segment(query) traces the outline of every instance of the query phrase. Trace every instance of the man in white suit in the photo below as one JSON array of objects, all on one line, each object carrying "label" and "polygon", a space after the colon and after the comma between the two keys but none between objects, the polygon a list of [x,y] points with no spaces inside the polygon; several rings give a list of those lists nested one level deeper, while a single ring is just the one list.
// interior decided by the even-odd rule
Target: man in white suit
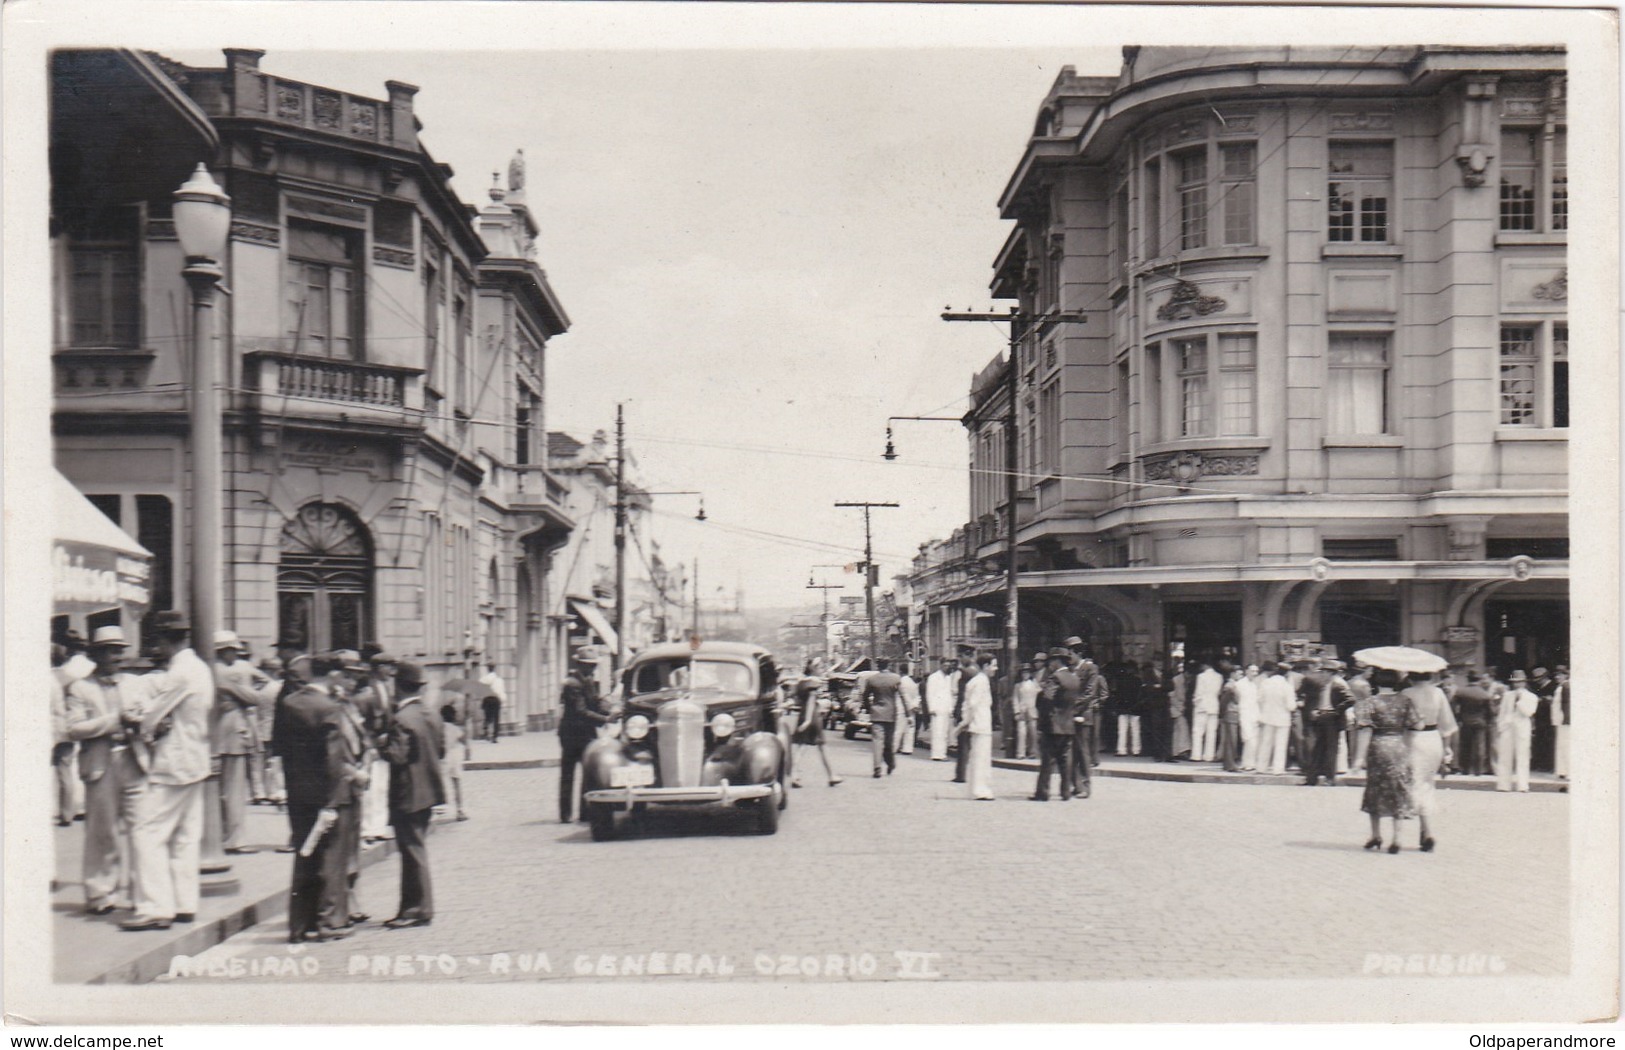
[{"label": "man in white suit", "polygon": [[1196,678],[1193,699],[1192,761],[1214,762],[1217,746],[1220,709],[1220,695],[1223,684],[1223,676],[1209,663],[1203,662]]},{"label": "man in white suit", "polygon": [[959,678],[957,663],[952,657],[943,656],[939,668],[927,677],[925,691],[925,704],[930,717],[932,761],[948,761],[948,744],[955,731],[952,718],[953,710],[957,701]]},{"label": "man in white suit", "polygon": [[96,666],[92,675],[69,686],[67,696],[67,736],[79,743],[79,774],[84,783],[86,816],[82,872],[88,914],[104,915],[118,907],[128,907],[131,888],[130,831],[145,783],[145,773],[127,731],[128,723],[140,721],[147,685],[139,678],[119,672],[128,646],[120,626],[103,626],[94,632],[89,653]]},{"label": "man in white suit", "polygon": [[1500,700],[1497,726],[1499,741],[1496,791],[1528,792],[1533,719],[1539,707],[1539,696],[1527,688],[1527,674],[1520,669],[1511,673],[1508,688]]},{"label": "man in white suit", "polygon": [[902,709],[899,713],[897,754],[913,754],[916,737],[916,729],[918,712],[921,704],[920,688],[913,678],[911,665],[905,662],[900,669],[901,680],[900,689]]},{"label": "man in white suit", "polygon": [[205,783],[211,768],[210,714],[215,701],[214,674],[188,643],[191,626],[184,613],[165,611],[153,618],[154,651],[167,668],[155,678],[155,693],[143,715],[139,733],[150,749],[148,780],[131,836],[135,874],[135,916],[119,925],[129,931],[168,929],[173,922],[192,922],[200,897],[199,862],[204,823]]}]

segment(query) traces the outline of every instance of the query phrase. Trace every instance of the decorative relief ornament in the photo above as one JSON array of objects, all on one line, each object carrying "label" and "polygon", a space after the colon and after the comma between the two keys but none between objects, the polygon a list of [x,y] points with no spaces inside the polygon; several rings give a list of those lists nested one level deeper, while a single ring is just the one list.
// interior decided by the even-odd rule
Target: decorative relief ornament
[{"label": "decorative relief ornament", "polygon": [[401,250],[375,245],[373,249],[373,258],[376,263],[407,269],[415,269],[415,254],[409,250]]},{"label": "decorative relief ornament", "polygon": [[1257,456],[1231,456],[1205,457],[1202,461],[1202,473],[1211,476],[1239,476],[1256,475],[1259,471],[1259,460]]},{"label": "decorative relief ornament", "polygon": [[1536,285],[1532,294],[1535,299],[1544,301],[1559,302],[1567,302],[1567,269],[1565,266],[1553,280]]},{"label": "decorative relief ornament", "polygon": [[1462,172],[1464,184],[1469,187],[1479,187],[1485,183],[1487,169],[1491,156],[1482,146],[1464,147],[1457,155],[1455,159]]},{"label": "decorative relief ornament", "polygon": [[377,138],[377,107],[370,103],[361,102],[352,100],[350,108],[351,116],[351,132],[356,135],[369,138]]},{"label": "decorative relief ornament", "polygon": [[280,244],[280,228],[276,226],[258,224],[239,220],[231,222],[230,231],[230,239],[274,246]]},{"label": "decorative relief ornament", "polygon": [[1367,111],[1354,113],[1335,113],[1331,115],[1330,122],[1333,131],[1387,131],[1393,128],[1393,113],[1386,111]]},{"label": "decorative relief ornament", "polygon": [[1325,582],[1331,576],[1331,564],[1325,557],[1316,557],[1310,561],[1309,566],[1311,577],[1318,582]]},{"label": "decorative relief ornament", "polygon": [[303,92],[297,85],[285,84],[279,82],[277,86],[277,117],[284,120],[299,121],[303,119]]},{"label": "decorative relief ornament", "polygon": [[1255,455],[1234,455],[1204,456],[1198,452],[1186,451],[1180,453],[1145,459],[1145,479],[1152,481],[1171,481],[1182,485],[1192,483],[1204,476],[1216,477],[1257,475],[1259,471],[1259,458]]},{"label": "decorative relief ornament", "polygon": [[1515,579],[1521,581],[1529,579],[1533,570],[1533,560],[1526,555],[1518,555],[1508,560],[1509,573]]},{"label": "decorative relief ornament", "polygon": [[339,130],[341,121],[341,100],[338,93],[318,90],[313,95],[313,123],[318,127],[330,130]]},{"label": "decorative relief ornament", "polygon": [[1185,320],[1195,316],[1205,316],[1223,311],[1228,305],[1224,298],[1203,295],[1199,287],[1192,282],[1181,280],[1174,284],[1170,297],[1156,312],[1157,319],[1164,321]]}]

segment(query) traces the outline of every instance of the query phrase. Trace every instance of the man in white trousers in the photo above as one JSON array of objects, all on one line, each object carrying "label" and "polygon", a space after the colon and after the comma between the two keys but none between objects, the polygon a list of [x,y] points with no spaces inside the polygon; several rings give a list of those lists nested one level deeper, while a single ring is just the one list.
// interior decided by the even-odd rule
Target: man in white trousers
[{"label": "man in white trousers", "polygon": [[211,711],[215,702],[214,674],[187,642],[192,627],[184,613],[164,610],[153,617],[153,650],[166,669],[154,679],[155,692],[142,716],[139,733],[150,754],[147,787],[141,798],[131,838],[135,879],[135,915],[119,925],[126,931],[167,930],[174,922],[187,923],[194,920],[200,896],[200,848],[204,825],[205,783],[211,771]]},{"label": "man in white trousers", "polygon": [[1264,676],[1259,688],[1259,737],[1257,761],[1260,770],[1279,776],[1285,773],[1287,746],[1296,699],[1292,688],[1280,665],[1268,664],[1263,668]]},{"label": "man in white trousers", "polygon": [[1502,695],[1497,722],[1498,736],[1500,740],[1496,790],[1504,792],[1515,789],[1519,792],[1529,792],[1529,769],[1533,719],[1539,707],[1539,697],[1527,688],[1527,674],[1520,669],[1510,675],[1508,690]]},{"label": "man in white trousers", "polygon": [[927,677],[925,691],[925,702],[930,718],[932,761],[948,761],[948,744],[956,731],[951,719],[957,699],[959,675],[956,669],[957,663],[952,657],[943,656],[938,670]]},{"label": "man in white trousers", "polygon": [[[356,707],[362,713],[364,728],[375,741],[386,737],[393,720],[392,715],[397,699],[395,681],[398,665],[397,657],[381,651],[370,656],[368,682],[356,696]],[[364,843],[395,838],[394,830],[390,823],[388,802],[390,771],[390,764],[375,749],[370,752],[369,777],[361,808],[361,835]]]},{"label": "man in white trousers", "polygon": [[966,677],[965,700],[961,713],[961,722],[954,729],[968,736],[970,749],[966,770],[968,793],[973,800],[995,800],[991,784],[993,726],[992,717],[993,700],[990,680],[972,656],[967,654],[961,658],[961,674]]},{"label": "man in white trousers", "polygon": [[921,702],[920,688],[913,678],[911,665],[905,661],[900,670],[901,679],[899,687],[902,709],[899,714],[897,754],[912,754],[915,746],[917,717]]},{"label": "man in white trousers", "polygon": [[1195,683],[1193,698],[1192,761],[1211,762],[1215,760],[1218,737],[1220,706],[1219,702],[1224,677],[1209,663],[1203,662]]}]

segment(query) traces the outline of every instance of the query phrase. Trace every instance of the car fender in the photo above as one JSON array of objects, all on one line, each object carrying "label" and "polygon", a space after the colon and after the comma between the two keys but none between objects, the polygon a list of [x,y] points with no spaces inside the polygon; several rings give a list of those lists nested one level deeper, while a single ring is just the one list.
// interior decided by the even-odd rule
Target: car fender
[{"label": "car fender", "polygon": [[785,751],[781,739],[776,733],[762,731],[749,734],[741,743],[740,771],[743,783],[768,783],[778,779],[782,769]]},{"label": "car fender", "polygon": [[584,790],[594,790],[610,785],[611,770],[629,765],[631,760],[622,741],[611,738],[603,738],[591,743],[583,754],[581,761]]}]

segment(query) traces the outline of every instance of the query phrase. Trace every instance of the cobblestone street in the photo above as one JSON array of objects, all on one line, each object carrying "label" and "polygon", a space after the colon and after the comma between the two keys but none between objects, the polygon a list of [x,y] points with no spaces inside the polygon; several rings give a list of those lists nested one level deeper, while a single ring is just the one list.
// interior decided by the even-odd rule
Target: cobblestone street
[{"label": "cobblestone street", "polygon": [[[973,804],[950,781],[952,766],[904,755],[895,776],[871,779],[866,744],[835,741],[829,747],[844,784],[831,789],[812,776],[793,796],[777,836],[757,837],[740,818],[685,813],[656,816],[638,836],[593,844],[584,825],[561,827],[553,817],[556,770],[487,770],[467,775],[471,822],[438,826],[430,841],[437,911],[432,927],[392,932],[371,923],[345,941],[304,948],[296,976],[280,918],[248,930],[192,960],[196,982],[273,973],[283,980],[532,980],[693,971],[696,976],[875,980],[932,975],[950,980],[1253,977],[1356,977],[1421,953],[1431,967],[1478,967],[1484,974],[1555,975],[1567,972],[1567,797],[1468,791],[1445,793],[1434,855],[1417,852],[1415,822],[1407,822],[1402,855],[1361,852],[1368,828],[1354,787],[1220,786],[1098,778],[1090,801],[1030,803],[1031,776],[997,769],[998,805]],[[393,913],[397,862],[391,857],[363,874],[363,903],[377,921]]]}]

